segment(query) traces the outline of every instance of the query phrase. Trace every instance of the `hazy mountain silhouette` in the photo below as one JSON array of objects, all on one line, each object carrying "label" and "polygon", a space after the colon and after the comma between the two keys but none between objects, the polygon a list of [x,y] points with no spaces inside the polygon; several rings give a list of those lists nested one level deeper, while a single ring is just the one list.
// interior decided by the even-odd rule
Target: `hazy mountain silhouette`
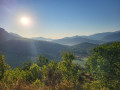
[{"label": "hazy mountain silhouette", "polygon": [[18,36],[16,35],[18,34],[9,33],[2,28],[0,28],[0,39],[1,41],[5,41],[15,39],[20,39],[22,37]]},{"label": "hazy mountain silhouette", "polygon": [[53,42],[54,42],[65,45],[74,45],[79,44],[85,42],[96,44],[101,44],[106,42],[115,41],[120,41],[120,31],[115,31],[117,32],[109,32],[99,33],[88,36],[80,36],[66,37],[61,39],[53,40]]},{"label": "hazy mountain silhouette", "polygon": [[6,31],[4,29],[0,28],[0,51],[4,52],[2,53],[5,54],[6,58],[6,61],[10,64],[12,65],[13,63],[13,65],[22,63],[26,60],[30,59],[39,55],[40,54],[46,55],[44,56],[51,58],[49,59],[57,58],[59,57],[62,51],[67,49],[67,46],[61,45],[56,43],[50,42],[45,41],[35,40],[24,38],[19,38],[15,36],[12,35]]},{"label": "hazy mountain silhouette", "polygon": [[53,42],[54,42],[65,45],[71,45],[69,46],[73,45],[78,44],[85,42],[93,43],[96,44],[101,43],[101,41],[95,40],[90,39],[82,37],[83,36],[75,36],[71,37],[68,37],[56,40],[53,40]]},{"label": "hazy mountain silhouette", "polygon": [[[96,34],[89,36],[80,36],[66,37],[62,39],[54,40],[52,42],[30,39],[21,37],[21,36],[14,33],[9,33],[2,28],[0,28],[0,51],[2,51],[5,56],[7,63],[13,66],[18,65],[29,59],[33,59],[34,58],[40,54],[41,54],[51,59],[55,59],[59,60],[60,56],[61,56],[61,52],[64,51],[69,50],[75,53],[76,55],[81,56],[88,56],[88,54],[92,49],[92,48],[96,46],[100,43],[112,41],[120,41],[120,31],[115,32],[111,32]],[[90,39],[87,37],[98,38],[97,40]],[[67,45],[75,45],[73,46],[65,46]],[[65,45],[60,45],[62,44],[67,44]],[[104,42],[101,42],[102,41]]]},{"label": "hazy mountain silhouette", "polygon": [[114,32],[105,32],[103,33],[99,33],[88,36],[84,36],[84,38],[87,38],[95,40],[100,40],[107,35],[109,35]]},{"label": "hazy mountain silhouette", "polygon": [[15,37],[22,38],[23,38],[23,37],[15,33],[10,32],[9,34],[10,34]]},{"label": "hazy mountain silhouette", "polygon": [[48,41],[52,41],[53,39],[41,37],[34,37],[30,39],[39,40]]},{"label": "hazy mountain silhouette", "polygon": [[101,40],[106,42],[115,41],[120,41],[120,31],[115,31],[117,32],[114,32],[108,35],[104,36]]}]

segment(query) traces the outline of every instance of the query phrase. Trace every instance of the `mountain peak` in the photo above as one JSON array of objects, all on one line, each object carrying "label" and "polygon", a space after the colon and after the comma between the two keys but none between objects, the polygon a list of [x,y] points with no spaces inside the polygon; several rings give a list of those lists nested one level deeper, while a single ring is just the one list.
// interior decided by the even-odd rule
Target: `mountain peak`
[{"label": "mountain peak", "polygon": [[16,34],[10,33],[9,33],[4,29],[0,27],[0,40],[4,41],[5,40],[9,40],[13,39],[20,38],[20,36]]},{"label": "mountain peak", "polygon": [[0,27],[0,33],[7,33],[7,31],[4,31],[6,30]]},{"label": "mountain peak", "polygon": [[15,37],[21,38],[23,37],[15,33],[10,32],[9,34],[10,34]]}]

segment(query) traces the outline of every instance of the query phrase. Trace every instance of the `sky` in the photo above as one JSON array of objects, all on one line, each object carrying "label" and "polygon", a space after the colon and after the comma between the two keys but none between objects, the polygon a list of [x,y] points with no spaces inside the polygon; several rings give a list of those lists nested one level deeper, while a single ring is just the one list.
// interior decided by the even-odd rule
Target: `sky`
[{"label": "sky", "polygon": [[[4,28],[6,31],[16,33],[24,37],[29,37],[27,38],[36,37],[43,37],[55,39],[66,37],[68,37],[78,35],[90,35],[95,33],[108,32],[113,32],[119,30],[120,30],[120,0],[0,0],[0,27]],[[30,23],[27,25],[22,25],[24,24],[20,21],[22,17],[26,17],[28,18]]]}]

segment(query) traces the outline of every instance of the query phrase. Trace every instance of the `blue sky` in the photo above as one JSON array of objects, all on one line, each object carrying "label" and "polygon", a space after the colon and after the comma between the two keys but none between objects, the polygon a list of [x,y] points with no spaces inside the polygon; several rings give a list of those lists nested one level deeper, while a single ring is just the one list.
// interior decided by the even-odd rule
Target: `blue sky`
[{"label": "blue sky", "polygon": [[[0,0],[0,27],[4,28],[9,32],[13,32],[25,37],[39,37],[56,38],[60,38],[72,36],[77,35],[90,35],[96,33],[104,32],[108,32],[120,30],[120,0]],[[29,17],[32,23],[31,25],[27,26],[22,25],[19,20],[21,16]]]}]

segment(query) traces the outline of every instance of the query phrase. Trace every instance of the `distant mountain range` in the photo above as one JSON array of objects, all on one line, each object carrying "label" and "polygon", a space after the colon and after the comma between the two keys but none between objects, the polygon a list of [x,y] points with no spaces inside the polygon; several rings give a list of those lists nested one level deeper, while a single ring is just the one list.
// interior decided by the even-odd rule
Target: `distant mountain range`
[{"label": "distant mountain range", "polygon": [[84,36],[82,37],[87,38],[95,40],[100,40],[104,37],[113,33],[114,32],[105,32],[103,33],[99,33],[88,36]]},{"label": "distant mountain range", "polygon": [[116,41],[120,41],[120,31],[115,31],[117,32],[114,32],[108,35],[104,36],[101,40],[105,41],[106,42]]},{"label": "distant mountain range", "polygon": [[85,42],[96,44],[100,44],[113,41],[120,41],[120,31],[115,31],[117,32],[111,32],[99,33],[88,36],[80,36],[66,37],[61,39],[55,40],[52,41],[54,42],[65,45],[74,45],[79,44]]},{"label": "distant mountain range", "polygon": [[67,37],[60,39],[52,40],[54,39],[45,38],[41,37],[33,38],[31,39],[38,40],[49,41],[57,43],[64,45],[69,45],[70,46],[82,43],[86,42],[96,44],[100,44],[113,41],[120,41],[120,29],[119,31],[113,32],[109,32],[97,33],[92,35],[86,36],[79,36]]},{"label": "distant mountain range", "polygon": [[[20,35],[13,33],[9,33],[2,28],[0,28],[0,50],[5,56],[7,63],[11,65],[12,66],[18,65],[23,63],[24,61],[32,59],[36,57],[40,54],[41,54],[51,59],[55,59],[60,60],[62,50],[63,51],[69,50],[73,52],[78,56],[81,57],[87,57],[89,53],[92,49],[100,44],[107,42],[116,41],[120,41],[120,31],[112,32],[100,33],[88,36],[78,36],[68,37],[61,39],[54,40],[46,38],[42,38],[42,37],[28,39],[28,38],[21,37]],[[70,46],[67,46],[68,45]]]},{"label": "distant mountain range", "polygon": [[52,41],[53,39],[41,37],[34,37],[30,39],[38,40],[47,41]]},{"label": "distant mountain range", "polygon": [[69,37],[61,39],[51,41],[57,43],[64,45],[69,45],[70,46],[82,43],[87,42],[97,44],[99,44],[103,42],[99,40],[94,40],[80,36],[72,36],[74,37]]}]

